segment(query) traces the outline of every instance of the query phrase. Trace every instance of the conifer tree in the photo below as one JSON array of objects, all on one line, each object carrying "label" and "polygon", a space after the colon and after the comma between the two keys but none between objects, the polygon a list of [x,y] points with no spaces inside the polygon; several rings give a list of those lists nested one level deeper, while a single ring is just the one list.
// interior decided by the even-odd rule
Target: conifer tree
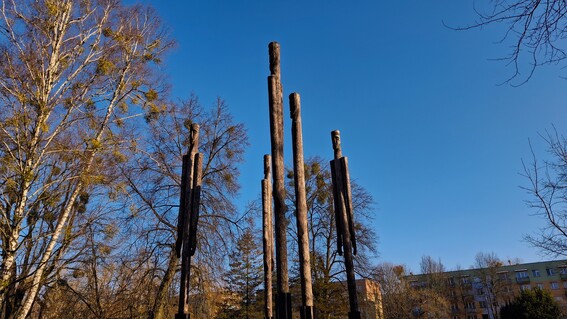
[{"label": "conifer tree", "polygon": [[253,229],[249,226],[242,234],[237,241],[233,251],[229,257],[229,269],[225,275],[228,290],[230,295],[234,297],[228,299],[224,306],[223,312],[219,318],[241,318],[245,319],[254,318],[261,318],[261,310],[258,306],[257,292],[259,287],[263,281],[261,250],[257,240],[254,235]]}]

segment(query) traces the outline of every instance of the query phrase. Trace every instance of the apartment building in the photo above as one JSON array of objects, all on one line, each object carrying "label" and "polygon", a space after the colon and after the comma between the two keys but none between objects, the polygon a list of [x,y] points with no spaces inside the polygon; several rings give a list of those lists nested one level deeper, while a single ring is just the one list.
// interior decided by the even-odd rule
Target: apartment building
[{"label": "apartment building", "polygon": [[567,307],[567,260],[557,260],[532,263],[502,265],[498,264],[488,268],[451,271],[438,274],[429,274],[415,275],[408,277],[411,286],[416,289],[421,289],[434,286],[446,296],[449,305],[448,314],[450,319],[497,319],[500,307],[512,300],[522,290],[527,289],[538,288],[549,291],[558,303],[563,307]]},{"label": "apartment building", "polygon": [[366,279],[357,279],[356,282],[357,292],[359,304],[361,315],[361,319],[378,319],[383,318],[382,301],[382,297],[379,283],[375,281],[370,280]]}]

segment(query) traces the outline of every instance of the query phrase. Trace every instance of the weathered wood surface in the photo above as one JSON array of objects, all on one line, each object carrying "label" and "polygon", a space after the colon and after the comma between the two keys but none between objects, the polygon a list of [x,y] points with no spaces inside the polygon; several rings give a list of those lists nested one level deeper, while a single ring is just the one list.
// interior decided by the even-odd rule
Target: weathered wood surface
[{"label": "weathered wood surface", "polygon": [[264,179],[261,181],[262,191],[263,233],[264,277],[264,318],[269,319],[273,318],[273,308],[272,277],[274,264],[273,255],[274,254],[273,245],[274,241],[273,232],[272,202],[271,167],[271,155],[264,155]]},{"label": "weathered wood surface", "polygon": [[183,156],[180,202],[180,206],[178,222],[178,237],[176,241],[176,253],[181,259],[181,270],[178,312],[175,316],[176,319],[189,319],[189,293],[191,258],[195,253],[197,244],[197,231],[199,212],[202,172],[202,156],[198,152],[199,124],[192,124],[190,130],[190,142],[187,154]]},{"label": "weathered wood surface", "polygon": [[340,140],[340,132],[337,130],[331,132],[331,136],[334,153],[334,160],[331,161],[331,166],[334,202],[337,230],[337,241],[341,243],[344,259],[347,278],[347,284],[349,295],[349,319],[357,319],[361,318],[356,290],[356,286],[353,256],[356,252],[352,204],[352,199],[348,169],[348,162],[347,158],[342,156],[342,152]]},{"label": "weathered wood surface", "polygon": [[285,203],[284,156],[283,150],[284,146],[283,138],[284,134],[283,127],[283,89],[281,84],[280,65],[280,51],[278,42],[271,42],[269,45],[269,52],[270,68],[271,74],[268,78],[270,125],[271,148],[273,177],[273,197],[275,224],[275,244],[277,288],[277,308],[276,312],[278,319],[291,319],[291,297],[289,293],[288,260],[287,259],[287,236],[286,231],[287,225],[286,214],[287,208]]},{"label": "weathered wood surface", "polygon": [[302,133],[301,110],[300,96],[297,92],[289,95],[290,111],[290,115],[292,122],[292,140],[293,156],[294,178],[296,217],[298,238],[300,269],[301,291],[302,300],[301,317],[304,319],[309,319],[313,318],[313,296],[310,257],[307,214],[307,203],[305,185],[304,159]]}]

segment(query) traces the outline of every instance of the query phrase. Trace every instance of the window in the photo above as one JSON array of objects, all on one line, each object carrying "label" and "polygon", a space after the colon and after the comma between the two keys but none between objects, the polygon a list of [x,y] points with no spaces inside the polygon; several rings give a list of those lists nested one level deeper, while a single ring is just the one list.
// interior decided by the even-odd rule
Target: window
[{"label": "window", "polygon": [[451,278],[447,278],[447,281],[450,286],[454,286],[455,284],[455,282],[453,277],[449,277]]},{"label": "window", "polygon": [[527,284],[523,284],[525,285],[521,285],[520,288],[522,291],[531,289],[531,285]]},{"label": "window", "polygon": [[499,273],[498,276],[499,279],[502,280],[507,280],[509,279],[508,274],[509,273]]},{"label": "window", "polygon": [[550,268],[546,269],[546,272],[548,276],[554,276],[556,274],[554,269],[553,268]]},{"label": "window", "polygon": [[459,311],[457,310],[459,309],[457,304],[451,304],[451,310],[455,311]]},{"label": "window", "polygon": [[532,272],[533,277],[540,277],[541,275],[539,270],[537,269],[533,269]]},{"label": "window", "polygon": [[459,319],[459,316],[454,316],[451,318],[455,319]]},{"label": "window", "polygon": [[475,309],[475,303],[473,302],[468,302],[466,306],[467,309]]},{"label": "window", "polygon": [[477,316],[475,315],[469,315],[468,314],[467,319],[477,319]]},{"label": "window", "polygon": [[485,301],[479,301],[479,304],[480,308],[488,308],[487,306],[487,302]]},{"label": "window", "polygon": [[563,286],[566,290],[567,288],[567,281],[563,282]]},{"label": "window", "polygon": [[483,295],[484,293],[483,289],[481,288],[480,288],[476,290],[476,294],[479,295]]},{"label": "window", "polygon": [[544,289],[544,285],[540,283],[539,284],[538,282],[537,287],[542,290]]},{"label": "window", "polygon": [[559,284],[556,282],[551,282],[550,285],[552,290],[556,290],[559,289]]},{"label": "window", "polygon": [[517,272],[516,273],[516,278],[529,278],[527,271],[519,271]]},{"label": "window", "polygon": [[462,283],[465,284],[469,284],[470,282],[468,277],[462,277],[461,280]]}]

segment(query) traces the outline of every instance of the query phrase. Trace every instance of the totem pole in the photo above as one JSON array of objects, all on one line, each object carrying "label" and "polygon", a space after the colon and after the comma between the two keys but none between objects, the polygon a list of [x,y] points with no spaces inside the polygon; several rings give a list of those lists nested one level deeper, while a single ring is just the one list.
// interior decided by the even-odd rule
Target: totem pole
[{"label": "totem pole", "polygon": [[285,202],[284,160],[283,147],[283,90],[280,75],[280,54],[279,45],[276,41],[269,44],[269,50],[270,68],[271,74],[268,79],[270,122],[271,150],[273,174],[273,192],[275,223],[275,244],[277,288],[276,303],[276,314],[278,319],[291,319],[291,296],[289,292],[288,264],[287,257],[286,214],[287,208]]},{"label": "totem pole", "polygon": [[264,155],[264,178],[261,182],[262,188],[262,201],[263,223],[263,235],[264,269],[264,299],[265,303],[264,310],[264,319],[273,319],[272,289],[272,274],[274,265],[273,256],[273,244],[274,240],[273,233],[272,204],[271,173],[271,168],[270,163],[271,159],[270,155]]},{"label": "totem pole", "polygon": [[289,96],[290,110],[290,114],[292,121],[292,136],[294,172],[295,201],[299,251],[300,270],[302,305],[300,311],[300,315],[301,319],[313,319],[313,296],[309,244],[307,214],[307,204],[305,184],[304,162],[302,132],[301,116],[300,95],[297,93],[293,93]]},{"label": "totem pole", "polygon": [[347,278],[347,284],[349,295],[349,319],[360,319],[361,315],[359,309],[356,286],[353,259],[353,255],[356,255],[356,246],[352,202],[351,189],[347,158],[342,156],[340,137],[340,132],[337,130],[331,132],[332,141],[334,153],[334,159],[330,163],[332,176],[333,194],[337,233],[337,250],[340,256],[344,254],[344,259]]},{"label": "totem pole", "polygon": [[174,319],[190,319],[189,308],[189,298],[190,276],[191,258],[194,254],[196,250],[197,236],[196,237],[199,212],[202,172],[202,155],[198,152],[199,124],[192,124],[190,130],[190,143],[188,153],[182,157],[182,172],[180,202],[179,215],[178,217],[176,249],[177,256],[181,258],[181,276],[178,311]]}]

